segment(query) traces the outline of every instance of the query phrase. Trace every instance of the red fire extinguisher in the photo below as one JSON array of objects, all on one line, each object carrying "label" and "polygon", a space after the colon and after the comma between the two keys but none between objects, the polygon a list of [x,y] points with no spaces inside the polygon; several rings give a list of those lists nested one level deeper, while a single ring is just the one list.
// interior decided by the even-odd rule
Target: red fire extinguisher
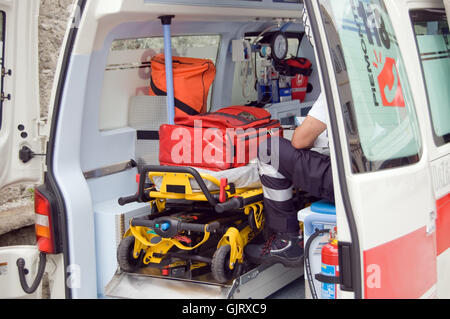
[{"label": "red fire extinguisher", "polygon": [[[339,276],[339,265],[338,242],[336,239],[336,230],[330,234],[330,239],[329,243],[325,245],[322,249],[322,263],[321,274],[326,277],[331,278],[337,279]],[[322,291],[321,293],[322,299],[337,299],[338,283],[336,282],[322,282]]]}]

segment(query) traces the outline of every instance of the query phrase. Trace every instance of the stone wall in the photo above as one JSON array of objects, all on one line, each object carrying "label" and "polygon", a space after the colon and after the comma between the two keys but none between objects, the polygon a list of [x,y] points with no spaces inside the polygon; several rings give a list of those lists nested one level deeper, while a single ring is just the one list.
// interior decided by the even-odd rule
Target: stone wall
[{"label": "stone wall", "polygon": [[40,0],[41,4],[40,10],[39,27],[39,39],[40,85],[40,94],[41,112],[44,117],[47,115],[51,91],[53,83],[55,70],[67,26],[67,21],[72,0]]},{"label": "stone wall", "polygon": [[[39,33],[39,69],[41,116],[46,117],[48,113],[48,107],[57,63],[67,24],[67,21],[72,0],[40,0]],[[0,213],[23,208],[28,207],[33,197],[32,189],[33,185],[19,185],[0,190]]]}]

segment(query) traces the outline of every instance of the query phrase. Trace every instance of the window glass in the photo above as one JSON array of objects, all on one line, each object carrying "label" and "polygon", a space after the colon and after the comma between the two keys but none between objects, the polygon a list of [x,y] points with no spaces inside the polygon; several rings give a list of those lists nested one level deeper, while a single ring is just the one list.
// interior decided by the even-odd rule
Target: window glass
[{"label": "window glass", "polygon": [[[151,38],[121,39],[113,41],[106,66],[104,75],[102,101],[100,106],[99,127],[100,131],[107,131],[122,128],[128,126],[128,113],[130,105],[130,98],[137,96],[149,95],[151,72],[150,60],[156,55],[164,52],[164,39],[161,37],[153,37]],[[209,59],[217,65],[217,60],[221,38],[220,35],[195,35],[190,36],[172,36],[172,52],[173,56],[177,56],[194,58]],[[208,109],[211,104],[213,88],[209,90]]]},{"label": "window glass", "polygon": [[415,32],[427,90],[433,125],[436,144],[440,146],[450,142],[450,38],[447,17],[444,10],[432,9],[434,10],[415,10],[411,12],[411,16]]},{"label": "window glass", "polygon": [[411,164],[419,161],[422,147],[414,104],[404,64],[391,21],[384,4],[381,0],[344,0],[340,1],[320,0],[322,14],[329,44],[332,52],[336,77],[345,119],[354,172],[358,173],[374,171]]},{"label": "window glass", "polygon": [[[0,68],[3,69],[4,67],[5,41],[5,32],[6,20],[6,16],[5,12],[1,11],[0,12]],[[3,107],[3,99],[0,99],[0,131],[2,127]],[[3,96],[4,93],[4,79],[5,75],[3,74],[1,75],[0,84],[0,91]]]},{"label": "window glass", "polygon": [[[172,36],[172,45],[173,55],[177,56],[199,58],[207,58],[212,60],[216,64],[220,39],[220,35],[204,35],[200,36]],[[150,50],[155,54],[164,53],[164,38],[160,37],[154,37],[150,38],[143,38],[119,40],[114,41],[111,48],[111,51],[129,50]]]}]

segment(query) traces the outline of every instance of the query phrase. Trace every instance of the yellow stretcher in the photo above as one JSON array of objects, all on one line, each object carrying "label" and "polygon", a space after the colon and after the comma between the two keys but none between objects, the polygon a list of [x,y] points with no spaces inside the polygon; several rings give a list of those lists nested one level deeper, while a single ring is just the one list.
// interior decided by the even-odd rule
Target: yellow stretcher
[{"label": "yellow stretcher", "polygon": [[[209,266],[214,277],[220,283],[225,283],[239,276],[244,264],[244,247],[263,229],[264,221],[262,188],[254,189],[244,188],[238,189],[224,178],[220,180],[209,174],[199,173],[195,168],[185,167],[147,166],[142,168],[139,177],[139,192],[135,195],[119,199],[119,204],[124,205],[133,202],[151,202],[152,212],[147,218],[134,219],[130,221],[130,226],[118,248],[118,264],[125,272],[133,272],[142,266],[161,265],[173,264],[180,267],[180,259],[198,262],[190,262],[188,272],[201,266]],[[218,191],[211,191],[206,187],[205,180],[215,185]],[[194,179],[201,191],[193,190],[191,183]],[[155,178],[163,178],[159,188],[155,187]]]}]

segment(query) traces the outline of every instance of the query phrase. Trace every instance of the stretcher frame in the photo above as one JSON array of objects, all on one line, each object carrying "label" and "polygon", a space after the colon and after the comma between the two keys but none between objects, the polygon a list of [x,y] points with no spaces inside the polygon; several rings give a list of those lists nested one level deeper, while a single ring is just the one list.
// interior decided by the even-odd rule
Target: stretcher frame
[{"label": "stretcher frame", "polygon": [[[142,258],[142,265],[160,264],[172,248],[176,247],[182,251],[192,251],[200,247],[208,241],[212,233],[221,229],[222,238],[218,241],[216,253],[224,246],[230,246],[229,264],[225,267],[233,271],[244,264],[244,250],[246,245],[261,232],[264,226],[263,199],[263,189],[236,189],[233,184],[228,184],[226,179],[220,180],[208,174],[200,174],[196,169],[188,167],[147,166],[140,168],[139,181],[139,190],[136,195],[119,199],[119,204],[124,205],[134,201],[151,203],[153,220],[135,219],[130,220],[130,228],[125,234],[124,239],[131,236],[135,238],[132,258],[137,260]],[[212,216],[220,218],[206,224],[186,224],[169,217],[156,217],[165,212],[167,200],[183,200],[194,203],[203,202],[210,205],[213,212]],[[187,246],[182,243],[178,235],[180,231],[197,231],[203,233],[203,239],[199,242],[192,246]],[[208,180],[220,188],[220,191],[209,191],[203,180]],[[201,189],[201,192],[194,192],[191,187],[191,179],[195,179]],[[159,190],[155,187],[154,177],[163,177],[162,185]],[[233,227],[224,221],[238,222]],[[165,223],[168,228],[163,230],[159,225]],[[230,215],[224,213],[240,213],[236,216]],[[247,216],[248,223],[243,221],[243,216]],[[213,258],[211,264],[215,264]],[[172,226],[172,231],[168,231]]]}]

